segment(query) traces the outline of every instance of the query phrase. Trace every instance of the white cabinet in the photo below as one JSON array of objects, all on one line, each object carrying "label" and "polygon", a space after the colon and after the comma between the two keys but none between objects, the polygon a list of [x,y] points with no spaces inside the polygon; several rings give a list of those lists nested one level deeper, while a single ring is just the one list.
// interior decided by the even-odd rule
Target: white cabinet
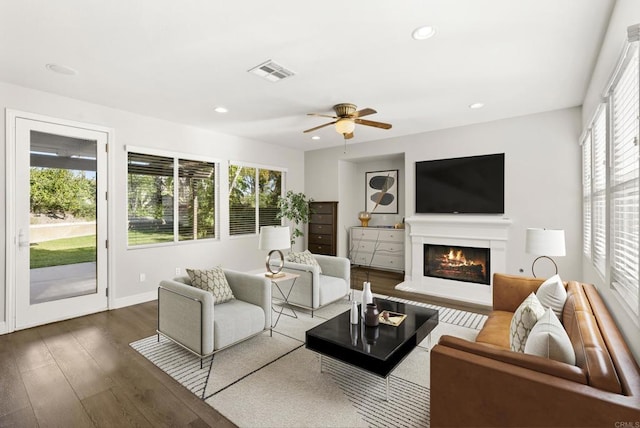
[{"label": "white cabinet", "polygon": [[377,228],[375,227],[352,227],[350,231],[350,241],[349,254],[351,262],[356,265],[368,266],[376,268],[400,271],[404,271],[404,229]]}]

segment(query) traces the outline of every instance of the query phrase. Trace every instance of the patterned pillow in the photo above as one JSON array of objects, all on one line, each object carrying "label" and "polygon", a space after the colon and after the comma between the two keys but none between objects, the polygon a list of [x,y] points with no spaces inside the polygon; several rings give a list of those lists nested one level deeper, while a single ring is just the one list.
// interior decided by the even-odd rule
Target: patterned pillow
[{"label": "patterned pillow", "polygon": [[218,267],[206,270],[186,269],[188,275],[191,281],[191,285],[197,288],[210,292],[214,297],[214,304],[219,304],[224,303],[235,298],[222,268]]},{"label": "patterned pillow", "polygon": [[556,274],[545,281],[537,290],[536,295],[543,307],[552,309],[558,318],[561,319],[564,306],[567,297],[567,293],[560,277]]},{"label": "patterned pillow", "polygon": [[549,308],[534,326],[529,335],[524,348],[524,353],[540,356],[569,364],[574,365],[576,361],[575,354],[571,341],[569,337],[552,308]]},{"label": "patterned pillow", "polygon": [[286,259],[289,261],[301,264],[307,265],[318,266],[319,273],[322,273],[322,269],[312,254],[308,250],[304,250],[306,251],[295,253],[297,252],[291,252],[287,255]]},{"label": "patterned pillow", "polygon": [[544,314],[545,310],[533,291],[521,304],[517,309],[512,318],[510,326],[510,347],[512,351],[520,352],[524,352],[525,345],[528,337],[533,327]]}]

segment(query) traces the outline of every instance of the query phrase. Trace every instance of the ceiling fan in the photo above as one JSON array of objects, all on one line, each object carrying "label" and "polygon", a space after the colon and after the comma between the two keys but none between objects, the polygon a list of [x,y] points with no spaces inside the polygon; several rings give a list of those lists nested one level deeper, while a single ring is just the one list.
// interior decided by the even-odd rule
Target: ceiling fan
[{"label": "ceiling fan", "polygon": [[375,109],[365,108],[356,112],[356,105],[348,103],[341,103],[333,106],[336,116],[314,113],[308,113],[309,116],[315,116],[331,118],[336,120],[313,128],[305,130],[304,133],[311,132],[330,125],[335,124],[336,131],[344,136],[345,140],[354,137],[353,133],[356,124],[366,125],[383,129],[390,129],[393,125],[380,122],[361,119],[361,117],[377,113]]}]

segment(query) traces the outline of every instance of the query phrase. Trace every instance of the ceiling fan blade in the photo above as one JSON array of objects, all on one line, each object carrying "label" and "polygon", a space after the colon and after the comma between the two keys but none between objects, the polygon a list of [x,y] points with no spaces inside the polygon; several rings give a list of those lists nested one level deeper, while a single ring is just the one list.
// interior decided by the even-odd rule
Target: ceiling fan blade
[{"label": "ceiling fan blade", "polygon": [[306,133],[314,131],[319,129],[336,123],[336,121],[334,121],[309,129],[306,130],[302,132],[305,133]]},{"label": "ceiling fan blade", "polygon": [[373,109],[369,108],[365,108],[354,113],[353,117],[357,118],[377,113],[377,111]]},{"label": "ceiling fan blade", "polygon": [[392,128],[392,125],[390,124],[379,122],[367,120],[359,119],[354,119],[355,123],[370,126],[379,128],[384,129],[388,129]]},{"label": "ceiling fan blade", "polygon": [[312,113],[307,113],[308,116],[314,116],[330,118],[336,119],[338,118],[337,116],[333,116],[324,114]]},{"label": "ceiling fan blade", "polygon": [[352,131],[351,133],[343,134],[345,140],[346,139],[350,139],[354,137],[354,133]]}]

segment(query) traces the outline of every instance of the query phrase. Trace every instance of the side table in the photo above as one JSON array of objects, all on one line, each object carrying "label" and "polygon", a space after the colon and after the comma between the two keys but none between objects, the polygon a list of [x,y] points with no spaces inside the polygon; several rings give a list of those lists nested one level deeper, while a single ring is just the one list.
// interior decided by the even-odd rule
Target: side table
[{"label": "side table", "polygon": [[[277,300],[282,302],[282,306],[279,311],[274,308],[272,303],[272,310],[278,314],[275,323],[272,323],[272,328],[276,327],[280,319],[281,315],[289,316],[294,318],[298,318],[297,314],[291,305],[289,305],[288,299],[295,285],[297,279],[300,275],[294,273],[282,272],[286,275],[274,278],[266,277],[272,282],[272,291],[274,286],[282,297],[272,296],[272,300]],[[287,282],[288,281],[293,281],[286,295],[283,291],[280,286],[281,283]],[[292,313],[292,315],[285,313],[284,314],[285,304]]]}]

